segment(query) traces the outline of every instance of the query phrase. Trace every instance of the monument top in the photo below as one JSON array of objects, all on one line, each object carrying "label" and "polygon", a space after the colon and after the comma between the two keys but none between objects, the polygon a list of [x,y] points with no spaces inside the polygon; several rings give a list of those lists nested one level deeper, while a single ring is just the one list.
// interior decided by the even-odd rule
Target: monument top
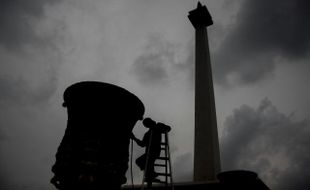
[{"label": "monument top", "polygon": [[205,27],[209,26],[213,24],[212,18],[206,6],[204,5],[203,7],[202,5],[199,1],[197,7],[197,8],[189,12],[189,13],[188,17],[190,21],[194,27],[196,29]]}]

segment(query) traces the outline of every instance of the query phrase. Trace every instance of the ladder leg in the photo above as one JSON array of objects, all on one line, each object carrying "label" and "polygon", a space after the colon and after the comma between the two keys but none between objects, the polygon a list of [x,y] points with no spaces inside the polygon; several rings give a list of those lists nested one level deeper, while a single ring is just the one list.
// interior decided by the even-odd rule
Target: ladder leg
[{"label": "ladder leg", "polygon": [[169,163],[169,167],[170,177],[170,181],[171,189],[174,190],[173,176],[172,173],[171,158],[169,145],[169,141],[168,134],[167,134],[166,138],[167,142],[166,140],[167,146],[168,157]]},{"label": "ladder leg", "polygon": [[[168,157],[168,151],[167,147],[168,149],[167,138],[167,133],[164,134],[165,144],[165,157],[167,158]],[[167,159],[165,161],[165,173],[168,174],[168,166],[167,168],[168,164],[168,159]],[[168,175],[166,175],[165,178],[165,185],[168,186]]]},{"label": "ladder leg", "polygon": [[[141,190],[144,190],[144,185],[147,174],[148,175],[147,171],[148,173],[149,165],[149,157],[151,145],[152,139],[152,133],[154,132],[151,132],[149,141],[148,150],[146,154],[145,166],[143,176],[142,185]],[[152,181],[149,181],[149,178],[147,181],[147,187],[150,188],[151,188],[152,184]]]}]

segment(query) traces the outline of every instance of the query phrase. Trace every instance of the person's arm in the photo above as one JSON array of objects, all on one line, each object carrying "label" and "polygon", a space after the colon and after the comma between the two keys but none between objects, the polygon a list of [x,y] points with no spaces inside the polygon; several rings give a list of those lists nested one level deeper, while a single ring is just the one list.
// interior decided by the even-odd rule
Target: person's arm
[{"label": "person's arm", "polygon": [[143,143],[145,142],[135,137],[133,133],[132,133],[130,137],[132,139],[140,146],[143,147],[147,146],[145,145],[147,144]]}]

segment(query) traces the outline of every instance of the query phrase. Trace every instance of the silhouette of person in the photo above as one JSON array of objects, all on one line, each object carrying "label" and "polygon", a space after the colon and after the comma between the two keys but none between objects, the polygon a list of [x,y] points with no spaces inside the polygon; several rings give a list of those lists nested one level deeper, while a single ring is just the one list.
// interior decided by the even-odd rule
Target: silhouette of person
[{"label": "silhouette of person", "polygon": [[[157,123],[153,120],[150,118],[146,118],[143,120],[143,124],[148,130],[144,135],[143,139],[141,141],[132,134],[131,138],[140,146],[145,148],[145,153],[138,158],[136,159],[136,163],[140,169],[145,171],[145,178],[147,183],[149,184],[153,181],[159,181],[159,180],[155,178],[159,175],[155,172],[154,167],[155,161],[160,157],[161,147],[161,142],[162,134],[165,132],[169,132],[172,128],[162,123]],[[147,160],[147,155],[149,155],[148,159]],[[147,166],[146,166],[146,162],[147,162]],[[145,169],[145,165],[147,168]]]}]

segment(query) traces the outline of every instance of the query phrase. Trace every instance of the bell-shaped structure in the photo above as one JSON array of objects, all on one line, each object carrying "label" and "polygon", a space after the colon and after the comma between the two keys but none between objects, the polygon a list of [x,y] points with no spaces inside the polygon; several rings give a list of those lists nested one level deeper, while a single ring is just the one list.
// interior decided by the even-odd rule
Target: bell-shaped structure
[{"label": "bell-shaped structure", "polygon": [[128,152],[130,137],[133,128],[137,121],[142,119],[145,109],[143,104],[138,97],[123,88],[107,83],[91,81],[75,83],[67,88],[64,93],[64,101],[63,106],[67,108],[68,114],[68,119],[67,128],[56,155],[56,162],[52,169],[55,175],[51,182],[60,189],[72,189],[76,188],[81,189],[85,188],[90,189],[99,189],[103,187],[108,187],[111,189],[119,189],[121,185],[126,182],[125,174],[128,168],[129,152]]}]

